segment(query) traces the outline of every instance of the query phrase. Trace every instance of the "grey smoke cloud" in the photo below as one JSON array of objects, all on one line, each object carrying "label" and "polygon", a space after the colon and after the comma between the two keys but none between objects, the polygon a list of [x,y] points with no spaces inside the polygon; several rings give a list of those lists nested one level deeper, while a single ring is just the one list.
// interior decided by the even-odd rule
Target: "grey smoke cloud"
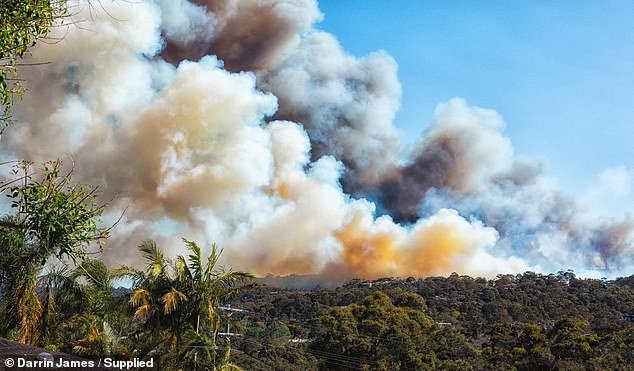
[{"label": "grey smoke cloud", "polygon": [[[163,14],[168,14],[167,18],[171,18],[172,10],[176,8],[176,13],[185,18],[179,21],[173,20],[163,26],[167,44],[162,56],[175,64],[185,59],[197,60],[206,55],[217,55],[224,63],[224,67],[230,71],[258,71],[268,68],[287,47],[299,41],[300,34],[308,31],[313,24],[322,17],[314,0],[197,0],[192,4],[184,0],[180,0],[181,6],[176,6],[170,1],[159,1]],[[194,25],[208,24],[214,26],[206,29],[202,27],[191,27],[192,23],[191,18],[195,21]],[[193,12],[196,17],[187,16]],[[191,26],[183,29],[183,25]]]},{"label": "grey smoke cloud", "polygon": [[400,148],[399,133],[392,123],[399,105],[401,90],[396,74],[397,68],[396,62],[385,52],[377,52],[360,59],[348,55],[341,47],[333,36],[324,32],[313,31],[303,37],[300,43],[272,68],[258,75],[258,86],[278,96],[280,107],[275,117],[302,123],[311,140],[313,160],[329,153],[343,162],[349,171],[343,180],[355,184],[375,183],[386,168],[396,161]]},{"label": "grey smoke cloud", "polygon": [[436,110],[435,119],[428,129],[409,163],[395,166],[388,170],[378,186],[381,204],[398,220],[410,222],[418,218],[420,205],[429,189],[449,188],[457,194],[467,194],[483,190],[484,185],[492,176],[511,167],[512,149],[510,141],[500,133],[503,126],[503,120],[495,111],[469,107],[463,99],[454,99],[446,103],[440,104]]}]

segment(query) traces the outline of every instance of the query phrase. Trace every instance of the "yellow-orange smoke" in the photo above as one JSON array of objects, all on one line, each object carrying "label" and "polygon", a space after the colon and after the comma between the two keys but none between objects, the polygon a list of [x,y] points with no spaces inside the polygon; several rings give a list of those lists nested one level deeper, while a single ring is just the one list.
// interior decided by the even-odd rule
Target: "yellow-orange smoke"
[{"label": "yellow-orange smoke", "polygon": [[410,246],[403,250],[403,254],[399,256],[403,270],[402,275],[415,276],[425,275],[434,273],[451,271],[456,269],[454,258],[459,255],[468,253],[471,247],[468,241],[449,226],[445,224],[439,224],[430,226],[421,230],[418,235],[414,236]]},{"label": "yellow-orange smoke", "polygon": [[369,230],[363,226],[364,219],[362,215],[356,214],[351,222],[335,233],[336,238],[341,244],[343,248],[341,252],[342,262],[347,272],[354,272],[354,275],[365,278],[388,274],[395,269],[395,261],[398,257],[395,251],[395,245],[399,235],[393,231],[373,231]]},{"label": "yellow-orange smoke", "polygon": [[388,218],[380,218],[374,221],[367,214],[357,213],[348,224],[336,232],[336,238],[342,244],[341,257],[342,266],[338,269],[346,270],[347,276],[366,278],[382,276],[420,276],[434,274],[444,274],[463,269],[463,263],[483,248],[494,244],[497,236],[494,230],[470,223],[461,217],[454,210],[441,210],[438,214],[421,221],[408,230],[394,223]]}]

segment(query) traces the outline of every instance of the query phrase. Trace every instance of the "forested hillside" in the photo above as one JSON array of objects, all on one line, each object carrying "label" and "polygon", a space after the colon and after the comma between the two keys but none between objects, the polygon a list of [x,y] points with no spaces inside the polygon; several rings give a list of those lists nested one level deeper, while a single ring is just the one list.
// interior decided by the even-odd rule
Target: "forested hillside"
[{"label": "forested hillside", "polygon": [[235,299],[234,304],[249,310],[234,327],[245,334],[233,340],[240,352],[234,352],[235,361],[246,369],[260,370],[275,369],[371,370],[468,369],[574,370],[579,369],[606,370],[628,370],[634,368],[634,276],[609,281],[577,278],[572,272],[544,275],[528,272],[521,275],[500,275],[494,280],[461,276],[397,279],[386,278],[373,281],[354,280],[337,289],[284,290],[265,287],[248,292]]}]

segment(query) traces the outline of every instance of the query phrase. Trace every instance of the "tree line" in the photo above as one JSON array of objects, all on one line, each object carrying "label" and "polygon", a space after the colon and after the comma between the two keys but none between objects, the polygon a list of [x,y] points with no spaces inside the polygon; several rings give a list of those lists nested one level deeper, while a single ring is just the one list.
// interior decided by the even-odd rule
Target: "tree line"
[{"label": "tree line", "polygon": [[[494,279],[476,278],[454,274],[447,277],[410,278],[404,279],[385,278],[371,281],[354,280],[334,289],[287,290],[267,287],[250,289],[233,300],[254,314],[243,320],[244,338],[234,344],[236,348],[235,362],[250,370],[285,369],[344,370],[356,369],[379,370],[626,370],[634,370],[634,276],[612,280],[584,279],[576,277],[572,270],[546,275],[532,272],[516,275],[499,275]],[[282,326],[287,331],[274,331]],[[304,339],[303,344],[292,339]]]}]

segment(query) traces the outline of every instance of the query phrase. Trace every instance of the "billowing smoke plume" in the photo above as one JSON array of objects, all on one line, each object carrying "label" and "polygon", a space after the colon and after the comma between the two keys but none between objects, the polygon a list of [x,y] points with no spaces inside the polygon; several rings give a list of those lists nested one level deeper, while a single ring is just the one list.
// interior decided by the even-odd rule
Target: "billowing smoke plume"
[{"label": "billowing smoke plume", "polygon": [[447,188],[460,195],[485,192],[486,183],[492,176],[508,169],[512,160],[512,148],[509,140],[500,133],[503,123],[501,118],[495,111],[468,107],[464,101],[459,98],[438,106],[435,120],[431,125],[410,162],[405,165],[395,166],[387,171],[378,187],[381,203],[389,212],[399,220],[413,221],[419,217],[419,207],[428,190]]},{"label": "billowing smoke plume", "polygon": [[[314,0],[255,0],[221,1],[197,0],[196,13],[207,11],[207,23],[215,25],[213,35],[206,32],[195,32],[196,27],[163,26],[168,41],[163,55],[168,61],[176,62],[186,59],[197,59],[208,54],[218,55],[228,71],[252,71],[257,74],[259,87],[274,94],[279,99],[279,108],[273,118],[300,122],[309,134],[313,161],[329,153],[345,164],[348,171],[344,178],[347,188],[353,190],[361,183],[375,182],[384,169],[395,161],[399,151],[399,138],[392,122],[400,101],[400,87],[396,75],[397,65],[387,53],[379,52],[359,60],[345,53],[331,34],[310,29],[321,16]],[[160,1],[163,10],[175,6],[167,1]],[[187,5],[181,12],[193,12],[193,5]],[[188,39],[178,36],[182,32]]]},{"label": "billowing smoke plume", "polygon": [[348,171],[344,179],[346,190],[358,190],[363,185],[376,183],[386,168],[396,160],[400,149],[398,133],[392,122],[399,104],[400,88],[396,75],[396,63],[387,53],[376,53],[362,59],[354,58],[343,51],[332,35],[315,31],[305,36],[299,44],[281,61],[270,70],[260,74],[259,80],[261,88],[274,93],[278,98],[281,106],[275,117],[300,122],[307,131],[311,140],[313,160],[329,153],[345,164]]},{"label": "billowing smoke plume", "polygon": [[113,264],[136,262],[135,246],[144,239],[155,238],[173,254],[179,252],[181,235],[225,248],[225,260],[232,266],[262,274],[322,274],[332,280],[359,277],[447,274],[453,271],[479,275],[572,267],[587,272],[624,269],[634,264],[633,220],[595,220],[549,183],[538,160],[514,157],[510,141],[502,134],[503,120],[495,111],[469,106],[464,100],[454,99],[438,106],[435,118],[409,156],[404,159],[397,129],[391,124],[401,97],[394,59],[382,52],[359,58],[346,54],[332,35],[311,28],[322,17],[314,0],[246,0],[224,1],[146,0],[137,2],[100,1],[102,8],[76,3],[75,25],[54,28],[55,36],[64,36],[58,44],[37,46],[32,62],[51,62],[25,71],[29,92],[17,108],[16,122],[3,138],[4,157],[36,160],[73,157],[76,174],[87,182],[100,185],[111,217],[128,208],[103,256]]},{"label": "billowing smoke plume", "polygon": [[168,43],[162,54],[164,58],[175,63],[186,59],[197,60],[206,55],[214,54],[224,61],[225,68],[230,71],[258,71],[270,68],[286,47],[298,42],[301,34],[309,30],[315,21],[320,19],[321,15],[314,0],[195,0],[191,3],[186,0],[156,0],[161,8],[163,21],[161,27]]}]

